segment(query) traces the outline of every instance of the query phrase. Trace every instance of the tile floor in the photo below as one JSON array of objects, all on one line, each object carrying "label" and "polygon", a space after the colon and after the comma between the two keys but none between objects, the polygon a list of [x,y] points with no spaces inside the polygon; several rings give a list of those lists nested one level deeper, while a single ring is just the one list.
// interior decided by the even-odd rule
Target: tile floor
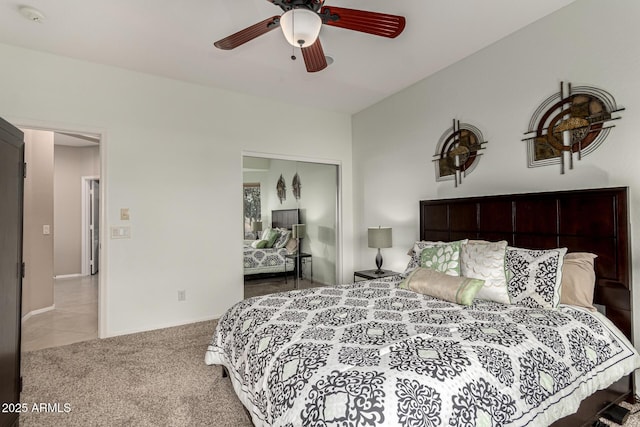
[{"label": "tile floor", "polygon": [[97,338],[98,300],[98,275],[58,279],[54,280],[54,299],[55,309],[32,316],[22,324],[22,351],[29,351],[52,347],[60,346],[76,342],[89,340]]}]

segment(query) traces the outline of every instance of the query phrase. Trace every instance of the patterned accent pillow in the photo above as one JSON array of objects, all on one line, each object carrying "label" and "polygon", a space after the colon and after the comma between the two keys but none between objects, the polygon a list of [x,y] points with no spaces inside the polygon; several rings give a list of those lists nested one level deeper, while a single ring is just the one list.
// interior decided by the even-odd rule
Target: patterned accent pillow
[{"label": "patterned accent pillow", "polygon": [[591,253],[577,252],[575,253],[567,253],[564,257],[562,269],[561,289],[560,303],[584,307],[592,311],[597,311],[593,305],[594,289],[596,280],[596,276],[594,266],[594,261],[597,255]]},{"label": "patterned accent pillow", "polygon": [[509,276],[508,291],[512,303],[517,305],[535,308],[556,308],[560,301],[560,289],[561,285],[563,260],[568,248],[560,248],[548,250],[536,250],[520,248],[507,247],[506,254],[506,269]]},{"label": "patterned accent pillow", "polygon": [[[407,254],[411,257],[405,270],[403,274],[406,276],[414,269],[420,266],[421,260],[420,258],[422,250],[426,248],[430,248],[435,246],[448,244],[452,242],[434,241],[416,241],[413,247],[409,250]],[[458,241],[462,244],[464,244],[469,240],[466,239]]]},{"label": "patterned accent pillow", "polygon": [[267,238],[271,232],[272,228],[271,227],[267,227],[262,233],[258,240],[267,240]]},{"label": "patterned accent pillow", "polygon": [[423,249],[420,256],[420,267],[428,268],[453,276],[460,276],[460,255],[461,243],[458,241],[426,248]]},{"label": "patterned accent pillow", "polygon": [[468,306],[472,304],[477,293],[482,287],[484,282],[483,280],[467,278],[460,276],[453,276],[427,268],[418,267],[413,270],[406,279],[401,282],[398,287],[402,289],[407,289],[447,301]]},{"label": "patterned accent pillow", "polygon": [[478,240],[469,240],[466,244],[462,245],[460,257],[460,275],[467,277],[485,280],[483,288],[476,294],[476,298],[486,300],[507,304],[511,303],[507,287],[507,280],[505,270],[505,255],[508,242],[504,241],[490,242]]},{"label": "patterned accent pillow", "polygon": [[280,233],[278,229],[270,229],[269,233],[268,234],[264,240],[267,240],[267,244],[266,247],[268,248],[272,248],[274,244],[279,237]]},{"label": "patterned accent pillow", "polygon": [[285,247],[289,240],[291,236],[291,231],[286,229],[279,229],[280,233],[279,237],[278,237],[273,246],[273,248],[275,248],[279,249]]},{"label": "patterned accent pillow", "polygon": [[265,248],[268,242],[265,240],[256,240],[251,243],[251,247],[255,249],[260,249]]}]

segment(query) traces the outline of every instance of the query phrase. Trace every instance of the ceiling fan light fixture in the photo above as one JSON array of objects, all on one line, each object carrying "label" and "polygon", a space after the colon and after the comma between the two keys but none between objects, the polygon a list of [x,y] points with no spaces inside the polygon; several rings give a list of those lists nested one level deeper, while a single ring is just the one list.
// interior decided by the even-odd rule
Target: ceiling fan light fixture
[{"label": "ceiling fan light fixture", "polygon": [[322,20],[317,13],[308,9],[299,8],[292,9],[284,13],[280,18],[280,25],[284,35],[289,44],[296,47],[307,47],[315,43],[320,31],[322,24]]}]

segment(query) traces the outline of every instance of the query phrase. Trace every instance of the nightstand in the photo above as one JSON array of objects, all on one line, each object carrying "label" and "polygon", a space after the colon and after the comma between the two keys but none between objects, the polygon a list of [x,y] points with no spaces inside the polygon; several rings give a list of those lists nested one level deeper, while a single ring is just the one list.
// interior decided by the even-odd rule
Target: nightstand
[{"label": "nightstand", "polygon": [[356,281],[356,277],[359,277],[370,280],[372,279],[376,279],[393,276],[400,274],[401,273],[389,270],[382,270],[382,274],[377,274],[375,269],[370,269],[372,270],[368,270],[356,271],[354,273],[354,282]]},{"label": "nightstand", "polygon": [[[297,282],[298,278],[303,278],[303,266],[310,262],[310,279],[313,284],[313,271],[312,254],[302,252],[298,254],[289,254],[285,255],[285,283],[287,283],[286,264],[287,260],[292,260],[294,263],[294,276],[296,280],[296,289],[297,287]],[[299,265],[298,262],[298,258],[299,260]]]}]

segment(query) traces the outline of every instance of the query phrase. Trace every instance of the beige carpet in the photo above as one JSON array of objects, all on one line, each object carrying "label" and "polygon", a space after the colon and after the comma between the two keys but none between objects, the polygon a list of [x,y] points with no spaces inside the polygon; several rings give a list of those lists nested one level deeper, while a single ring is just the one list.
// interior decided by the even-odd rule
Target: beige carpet
[{"label": "beige carpet", "polygon": [[204,353],[215,326],[215,320],[172,328],[100,340],[93,340],[60,347],[23,353],[23,374],[24,386],[21,400],[32,409],[34,403],[58,403],[63,412],[65,403],[70,404],[71,412],[38,413],[31,411],[20,416],[20,426],[228,426],[239,427],[252,425],[235,394],[228,378],[221,378],[221,368],[204,365]]},{"label": "beige carpet", "polygon": [[[204,365],[204,354],[216,322],[212,321],[101,340],[95,340],[25,353],[23,357],[24,388],[21,400],[31,408],[34,403],[59,404],[61,412],[28,412],[20,416],[20,426],[190,426],[251,427],[251,422],[235,394],[228,378],[221,378],[221,368]],[[640,427],[640,413],[627,420],[626,427]],[[70,412],[64,413],[64,403],[70,404]],[[634,406],[624,405],[635,410],[640,409],[640,403]]]}]

